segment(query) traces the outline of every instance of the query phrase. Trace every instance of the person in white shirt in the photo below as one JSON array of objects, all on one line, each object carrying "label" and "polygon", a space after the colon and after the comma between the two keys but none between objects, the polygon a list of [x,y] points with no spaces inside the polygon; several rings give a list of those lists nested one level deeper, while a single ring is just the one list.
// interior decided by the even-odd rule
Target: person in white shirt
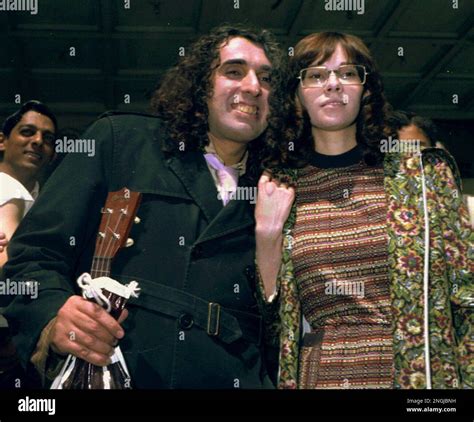
[{"label": "person in white shirt", "polygon": [[[30,101],[22,105],[20,109],[5,120],[0,135],[0,233],[5,234],[6,242],[10,240],[21,220],[31,207],[39,192],[38,179],[43,169],[52,162],[55,156],[54,145],[57,122],[52,112],[43,104],[37,101]],[[7,260],[8,245],[0,254],[0,270]]]}]

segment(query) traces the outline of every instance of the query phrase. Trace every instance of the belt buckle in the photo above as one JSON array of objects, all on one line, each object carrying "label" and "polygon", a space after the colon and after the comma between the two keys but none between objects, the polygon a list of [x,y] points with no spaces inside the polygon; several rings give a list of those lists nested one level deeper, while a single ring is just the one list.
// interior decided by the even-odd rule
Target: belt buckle
[{"label": "belt buckle", "polygon": [[[207,330],[207,334],[210,336],[216,336],[219,334],[219,330],[220,312],[221,308],[220,304],[211,302],[208,305],[208,313]],[[216,317],[216,320],[214,330],[211,329],[211,321],[212,317],[215,313]]]}]

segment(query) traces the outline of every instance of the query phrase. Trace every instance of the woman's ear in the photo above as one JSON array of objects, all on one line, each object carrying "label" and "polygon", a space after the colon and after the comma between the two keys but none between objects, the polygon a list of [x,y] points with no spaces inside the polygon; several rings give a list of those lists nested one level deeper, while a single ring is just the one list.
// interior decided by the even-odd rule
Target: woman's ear
[{"label": "woman's ear", "polygon": [[369,89],[366,89],[362,94],[362,99],[365,100],[369,95],[370,97],[371,93]]}]

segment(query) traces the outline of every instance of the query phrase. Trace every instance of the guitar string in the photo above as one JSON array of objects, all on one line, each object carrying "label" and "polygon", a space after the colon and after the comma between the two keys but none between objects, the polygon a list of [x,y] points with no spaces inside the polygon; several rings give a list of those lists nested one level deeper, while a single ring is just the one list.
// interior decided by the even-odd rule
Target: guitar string
[{"label": "guitar string", "polygon": [[[106,214],[107,212],[107,220],[105,225],[104,236],[99,239],[99,247],[97,253],[97,255],[94,254],[92,269],[93,274],[91,275],[95,278],[98,273],[102,271],[100,270],[101,260],[101,251],[102,253],[101,248],[103,247],[104,243],[103,243],[106,237],[106,229],[109,227],[110,221],[111,216],[113,211],[109,208],[105,206],[104,205],[103,209]],[[97,235],[100,236],[100,234]]]},{"label": "guitar string", "polygon": [[[111,235],[110,240],[107,246],[106,245],[105,253],[106,257],[109,252],[109,250],[113,248],[113,245],[116,240],[121,240],[114,237],[117,233],[117,229],[119,226],[121,222],[122,217],[124,217],[128,211],[128,207],[124,209],[120,209],[120,215],[113,230],[108,226],[105,228],[104,232],[105,234],[108,229],[112,232],[112,237]],[[101,262],[101,267],[100,272],[105,274],[102,275],[107,275],[108,272],[107,267],[108,264],[111,259],[109,256],[108,258],[102,259]],[[125,210],[125,213],[121,212]]]},{"label": "guitar string", "polygon": [[[108,271],[107,267],[111,258],[107,258],[106,256],[109,251],[113,246],[114,241],[118,240],[115,236],[117,229],[121,222],[121,220],[128,212],[128,206],[124,209],[120,209],[120,215],[113,230],[110,227],[110,221],[111,213],[109,213],[104,231],[104,237],[102,242],[101,240],[98,250],[98,255],[94,256],[95,265],[93,265],[93,270],[99,275],[107,275],[110,269],[110,267]],[[106,245],[105,241],[107,238],[107,232],[109,230],[113,233],[109,241]],[[104,252],[104,245],[106,250]]]}]

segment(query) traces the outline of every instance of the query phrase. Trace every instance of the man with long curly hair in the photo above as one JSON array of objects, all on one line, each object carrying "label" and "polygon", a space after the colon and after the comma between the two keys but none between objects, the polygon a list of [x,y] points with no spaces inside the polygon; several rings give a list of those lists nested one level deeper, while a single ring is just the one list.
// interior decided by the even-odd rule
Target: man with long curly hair
[{"label": "man with long curly hair", "polygon": [[[41,284],[38,300],[15,299],[6,313],[16,333],[15,339],[23,365],[34,364],[47,386],[67,354],[72,354],[96,365],[107,365],[114,346],[119,340],[135,388],[272,388],[263,359],[261,319],[254,288],[254,221],[252,203],[235,199],[237,190],[255,189],[264,134],[271,114],[271,91],[280,78],[276,69],[281,68],[282,54],[268,31],[255,31],[239,27],[221,27],[202,37],[186,50],[185,56],[165,74],[152,99],[153,116],[126,113],[105,115],[90,127],[84,137],[95,140],[97,153],[93,158],[76,154],[67,157],[49,181],[41,197],[10,245],[10,260],[4,271],[10,279],[33,279]],[[137,280],[142,290],[139,298],[130,303],[117,322],[100,307],[81,298],[73,280],[89,267],[102,207],[108,192],[124,187],[144,194],[138,215],[142,221],[132,228],[133,246],[120,252],[113,262],[110,276],[121,282]]]}]

